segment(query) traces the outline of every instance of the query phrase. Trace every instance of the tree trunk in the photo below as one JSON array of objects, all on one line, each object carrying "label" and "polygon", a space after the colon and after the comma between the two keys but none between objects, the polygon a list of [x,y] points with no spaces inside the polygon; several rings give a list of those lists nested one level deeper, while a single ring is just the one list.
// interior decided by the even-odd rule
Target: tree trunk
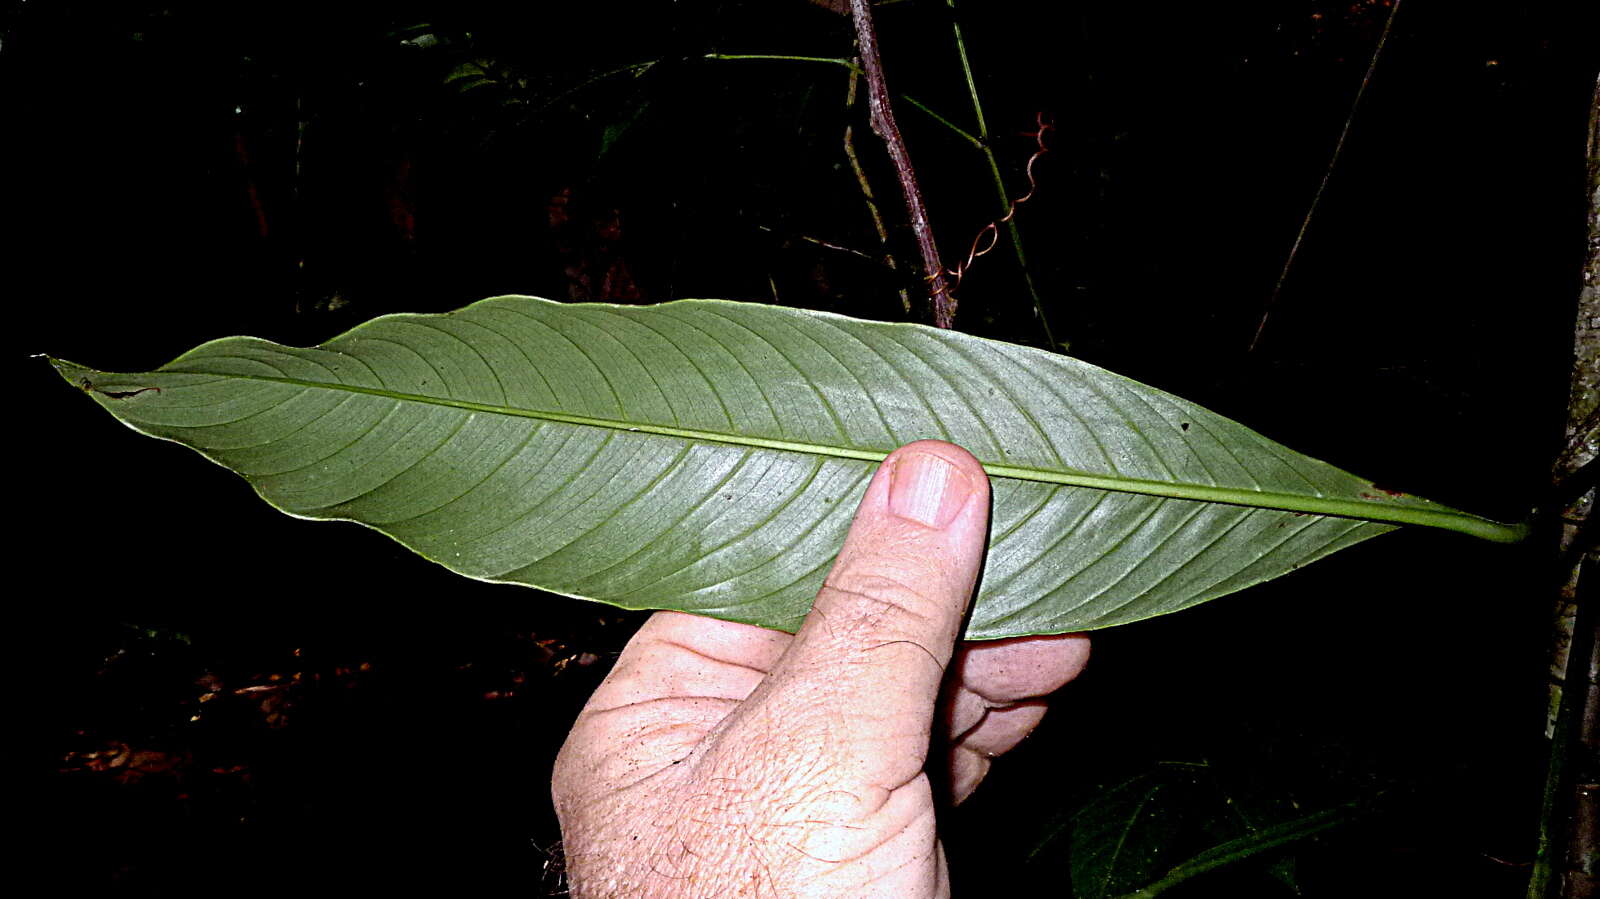
[{"label": "tree trunk", "polygon": [[1596,642],[1600,619],[1595,600],[1596,579],[1600,577],[1600,553],[1595,536],[1596,458],[1600,453],[1600,84],[1597,80],[1590,118],[1586,188],[1588,195],[1588,243],[1575,327],[1575,342],[1565,446],[1552,472],[1555,494],[1564,506],[1560,523],[1559,587],[1555,609],[1555,636],[1551,660],[1550,717],[1551,759],[1546,784],[1538,855],[1528,893],[1529,899],[1583,899],[1596,896],[1600,875],[1600,727],[1600,678],[1597,674]]}]

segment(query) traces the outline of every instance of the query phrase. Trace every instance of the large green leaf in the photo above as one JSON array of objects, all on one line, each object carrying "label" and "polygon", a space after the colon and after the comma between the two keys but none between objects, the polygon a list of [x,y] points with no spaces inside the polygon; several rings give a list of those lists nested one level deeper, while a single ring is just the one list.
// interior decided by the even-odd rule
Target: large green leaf
[{"label": "large green leaf", "polygon": [[808,609],[877,461],[902,443],[931,436],[961,443],[988,466],[994,489],[991,549],[967,635],[972,639],[1099,628],[1172,612],[1265,580],[1405,522],[1447,527],[1490,539],[1515,540],[1518,529],[1377,487],[1190,403],[1070,358],[916,325],[870,323],[827,314],[721,301],[682,301],[650,307],[566,304],[504,296],[440,316],[400,315],[376,319],[316,348],[289,348],[249,337],[214,340],[147,374],[111,374],[52,359],[62,375],[135,430],[188,445],[246,478],[269,504],[298,517],[361,521],[464,576],[521,583],[632,608],[671,608],[792,630]]}]

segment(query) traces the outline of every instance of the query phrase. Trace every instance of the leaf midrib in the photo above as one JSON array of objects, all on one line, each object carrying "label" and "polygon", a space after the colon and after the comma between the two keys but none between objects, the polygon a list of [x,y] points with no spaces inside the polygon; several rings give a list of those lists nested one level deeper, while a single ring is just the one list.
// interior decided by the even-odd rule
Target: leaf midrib
[{"label": "leaf midrib", "polygon": [[[1378,501],[1355,500],[1179,482],[1156,481],[1122,476],[1097,474],[1070,469],[1047,469],[981,462],[989,476],[1032,482],[1238,506],[1358,519],[1391,524],[1411,524],[1452,530],[1496,542],[1517,542],[1526,536],[1527,524],[1506,524],[1445,507],[1431,508],[1387,505]],[[168,369],[164,372],[274,383],[310,389],[338,390],[407,402],[590,427],[879,463],[891,452],[767,438],[692,428],[685,428],[530,409],[354,385],[287,377],[185,369]]]}]

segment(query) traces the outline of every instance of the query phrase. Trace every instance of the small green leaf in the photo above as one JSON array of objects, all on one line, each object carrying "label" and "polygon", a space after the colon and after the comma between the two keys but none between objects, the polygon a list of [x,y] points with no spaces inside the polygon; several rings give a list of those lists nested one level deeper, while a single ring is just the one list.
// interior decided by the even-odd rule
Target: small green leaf
[{"label": "small green leaf", "polygon": [[1298,817],[1209,848],[1174,866],[1159,880],[1125,895],[1122,899],[1151,899],[1194,877],[1215,869],[1312,836],[1349,821],[1374,809],[1372,800],[1354,800],[1334,807]]},{"label": "small green leaf", "polygon": [[603,130],[596,159],[604,159],[614,149],[616,145],[644,116],[650,105],[647,98],[640,96],[629,102],[614,121],[610,122]]},{"label": "small green leaf", "polygon": [[1194,788],[1199,769],[1176,765],[1164,765],[1147,774],[1141,774],[1105,792],[1072,816],[1068,846],[1073,899],[1105,899],[1148,883],[1173,865],[1170,855],[1184,823],[1182,811],[1189,805],[1182,797]]},{"label": "small green leaf", "polygon": [[500,297],[449,314],[384,316],[314,348],[291,348],[244,336],[209,342],[151,373],[111,374],[52,359],[61,375],[134,430],[187,445],[244,476],[268,503],[296,517],[358,521],[467,577],[524,584],[629,608],[669,608],[792,630],[807,612],[876,463],[903,443],[922,438],[950,439],[975,453],[994,479],[991,546],[967,636],[977,639],[1100,628],[1173,612],[1288,572],[1329,553],[1406,523],[1452,529],[1492,540],[1515,541],[1521,529],[1378,487],[1178,398],[1071,358],[916,325],[867,322],[821,313],[714,300],[689,300],[648,307],[564,304],[528,297]]}]

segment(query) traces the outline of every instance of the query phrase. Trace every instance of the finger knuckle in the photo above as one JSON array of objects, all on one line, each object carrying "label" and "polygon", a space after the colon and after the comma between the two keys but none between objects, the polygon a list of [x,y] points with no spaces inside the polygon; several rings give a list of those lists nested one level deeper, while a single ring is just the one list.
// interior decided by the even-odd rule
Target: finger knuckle
[{"label": "finger knuckle", "polygon": [[893,619],[908,618],[919,622],[937,619],[940,615],[938,604],[923,591],[902,579],[882,572],[845,571],[830,577],[827,582],[827,587],[843,597],[849,597],[861,616],[879,619]]}]

